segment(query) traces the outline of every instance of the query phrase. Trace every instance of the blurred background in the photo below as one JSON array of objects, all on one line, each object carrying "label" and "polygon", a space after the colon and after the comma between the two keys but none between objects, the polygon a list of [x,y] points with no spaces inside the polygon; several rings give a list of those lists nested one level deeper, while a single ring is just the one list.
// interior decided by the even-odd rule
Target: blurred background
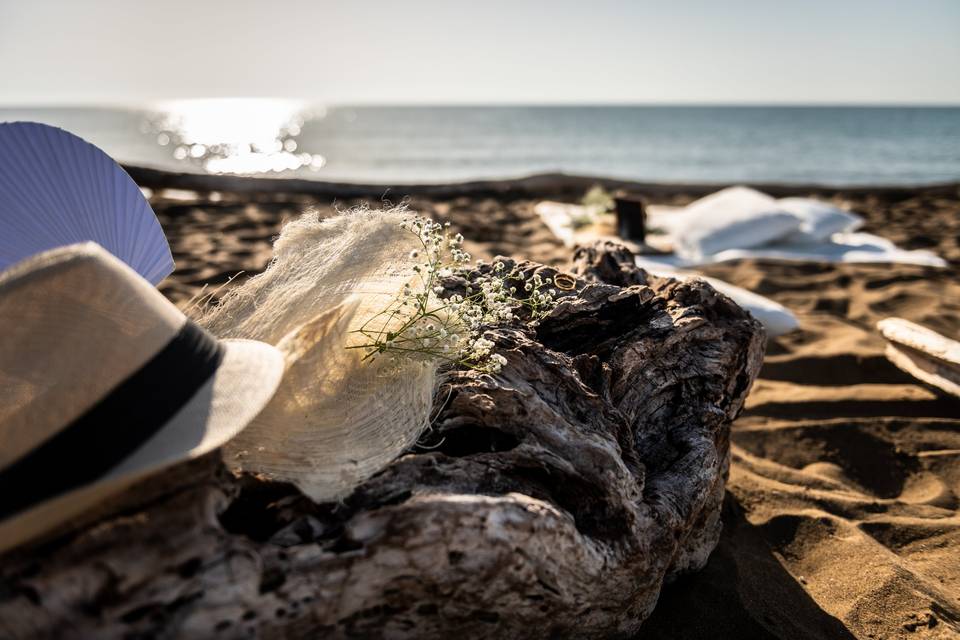
[{"label": "blurred background", "polygon": [[385,184],[430,183],[560,172],[672,183],[760,182],[841,185],[934,183],[960,180],[960,4],[954,0],[812,0],[798,4],[755,0],[654,2],[496,0],[480,3],[416,0],[405,2],[276,0],[268,3],[174,0],[144,4],[111,0],[0,0],[0,66],[6,71],[0,92],[0,120],[30,119],[59,125],[83,136],[127,164],[179,171],[303,177],[320,180]]}]

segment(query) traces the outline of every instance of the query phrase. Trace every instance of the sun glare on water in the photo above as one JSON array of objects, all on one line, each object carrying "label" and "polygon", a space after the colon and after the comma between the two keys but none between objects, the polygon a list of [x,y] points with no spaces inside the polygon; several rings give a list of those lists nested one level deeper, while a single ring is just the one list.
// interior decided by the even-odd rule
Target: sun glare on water
[{"label": "sun glare on water", "polygon": [[145,126],[161,146],[170,147],[174,159],[195,163],[211,173],[247,174],[288,172],[303,169],[320,169],[325,163],[324,156],[298,151],[298,139],[305,120],[325,117],[325,111],[298,101],[254,98],[220,98],[167,101],[153,105],[152,114]]}]

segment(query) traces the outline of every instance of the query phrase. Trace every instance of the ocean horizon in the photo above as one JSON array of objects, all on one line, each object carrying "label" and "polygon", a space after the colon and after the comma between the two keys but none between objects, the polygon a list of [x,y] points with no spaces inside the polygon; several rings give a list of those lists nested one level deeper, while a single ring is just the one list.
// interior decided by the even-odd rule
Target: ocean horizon
[{"label": "ocean horizon", "polygon": [[173,171],[277,177],[296,177],[325,181],[382,184],[441,183],[485,179],[502,179],[554,172],[663,183],[773,183],[842,186],[875,185],[916,185],[960,181],[960,106],[751,106],[727,105],[485,106],[320,106],[296,100],[251,99],[171,100],[143,107],[0,107],[0,121],[33,120],[62,127],[94,143],[122,163]]}]

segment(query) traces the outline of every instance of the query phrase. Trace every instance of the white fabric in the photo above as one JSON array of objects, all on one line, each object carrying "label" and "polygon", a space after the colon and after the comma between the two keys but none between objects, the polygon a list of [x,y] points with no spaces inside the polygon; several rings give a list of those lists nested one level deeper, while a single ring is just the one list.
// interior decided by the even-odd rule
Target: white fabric
[{"label": "white fabric", "polygon": [[786,236],[802,227],[798,217],[782,209],[774,198],[747,187],[738,186],[724,189],[693,202],[684,209],[680,220],[673,230],[675,251],[688,259],[699,259],[728,249],[756,247]]},{"label": "white fabric", "polygon": [[785,307],[774,301],[721,280],[692,273],[685,273],[664,264],[647,259],[647,256],[638,256],[636,259],[637,265],[653,275],[681,279],[697,278],[708,282],[713,288],[727,296],[743,308],[750,312],[764,327],[769,337],[775,337],[790,332],[800,327],[799,322],[794,314]]},{"label": "white fabric", "polygon": [[946,261],[930,251],[922,250],[902,250],[890,241],[877,235],[861,232],[856,233],[836,234],[828,241],[814,244],[807,243],[797,244],[775,244],[749,249],[733,249],[717,253],[700,260],[689,260],[678,263],[674,266],[694,266],[749,258],[793,262],[881,264],[896,263],[935,267],[947,267]]},{"label": "white fabric", "polygon": [[798,217],[801,222],[801,227],[780,241],[794,244],[805,243],[814,243],[828,241],[835,234],[855,231],[863,226],[864,220],[861,216],[845,211],[826,202],[811,198],[792,197],[776,200],[780,207]]},{"label": "white fabric", "polygon": [[[699,277],[677,270],[716,263],[748,258],[788,262],[906,264],[944,268],[947,262],[928,250],[902,250],[887,239],[872,234],[848,232],[862,225],[862,218],[817,200],[805,198],[784,198],[779,201],[748,187],[731,187],[705,197],[686,207],[653,205],[646,208],[648,229],[658,229],[675,250],[674,254],[637,256],[637,264],[652,274],[674,277]],[[716,288],[747,309],[764,324],[770,337],[798,328],[799,322],[789,310],[773,301],[720,280],[704,278]],[[563,219],[571,210],[558,207],[549,207],[549,223],[542,212],[541,216],[559,238],[558,229],[569,229],[572,237],[572,223]],[[650,245],[659,246],[656,235],[648,238]],[[575,240],[564,237],[565,244],[573,244]]]},{"label": "white fabric", "polygon": [[416,235],[399,227],[405,215],[401,209],[378,211],[358,209],[322,221],[315,212],[285,225],[274,247],[274,259],[266,271],[234,289],[200,319],[202,323],[219,336],[259,339],[278,346],[287,361],[283,380],[271,403],[227,448],[228,460],[238,468],[293,483],[314,500],[340,499],[414,443],[428,423],[436,377],[436,366],[406,360],[391,366],[385,357],[362,363],[363,350],[346,348],[360,340],[353,331],[379,315],[414,276],[412,249],[424,249]]},{"label": "white fabric", "polygon": [[[753,258],[788,262],[906,264],[937,267],[946,267],[946,261],[928,250],[903,250],[885,238],[864,232],[852,232],[863,224],[863,218],[817,200],[806,198],[786,198],[776,201],[802,220],[800,228],[764,245],[749,247],[731,247],[711,255],[693,256],[677,253],[667,256],[651,256],[653,260],[672,267],[692,267],[747,258]],[[652,236],[648,240],[651,245],[669,250],[675,248],[677,234],[691,221],[686,207],[654,205],[648,208],[648,226],[664,232],[659,236]]]},{"label": "white fabric", "polygon": [[551,201],[541,201],[534,206],[534,211],[557,238],[561,240],[566,247],[574,247],[576,228],[577,224],[589,224],[597,220],[598,210],[594,207]]},{"label": "white fabric", "polygon": [[[947,266],[947,262],[932,252],[925,250],[903,250],[887,239],[864,232],[834,234],[829,240],[817,243],[808,242],[788,243],[783,241],[749,249],[731,249],[697,259],[686,258],[673,253],[661,255],[648,255],[644,257],[666,267],[679,268],[688,268],[743,259],[759,259],[782,262],[843,263],[878,264],[908,264],[941,268]],[[651,239],[650,245],[660,246]]]},{"label": "white fabric", "polygon": [[534,211],[555,236],[562,241],[565,246],[570,247],[574,245],[575,231],[573,221],[579,216],[586,212],[586,208],[579,205],[547,201],[541,201],[534,206]]},{"label": "white fabric", "polygon": [[678,229],[682,228],[687,223],[684,214],[686,207],[681,206],[654,204],[645,206],[646,224],[648,234],[662,235],[672,238]]}]

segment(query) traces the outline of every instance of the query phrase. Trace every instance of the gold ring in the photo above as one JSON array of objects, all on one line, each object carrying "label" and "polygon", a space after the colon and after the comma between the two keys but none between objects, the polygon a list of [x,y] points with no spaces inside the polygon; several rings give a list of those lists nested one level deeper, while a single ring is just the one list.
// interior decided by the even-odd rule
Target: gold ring
[{"label": "gold ring", "polygon": [[558,289],[566,291],[573,290],[576,285],[576,279],[569,275],[565,274],[558,274],[554,276],[554,283]]}]

